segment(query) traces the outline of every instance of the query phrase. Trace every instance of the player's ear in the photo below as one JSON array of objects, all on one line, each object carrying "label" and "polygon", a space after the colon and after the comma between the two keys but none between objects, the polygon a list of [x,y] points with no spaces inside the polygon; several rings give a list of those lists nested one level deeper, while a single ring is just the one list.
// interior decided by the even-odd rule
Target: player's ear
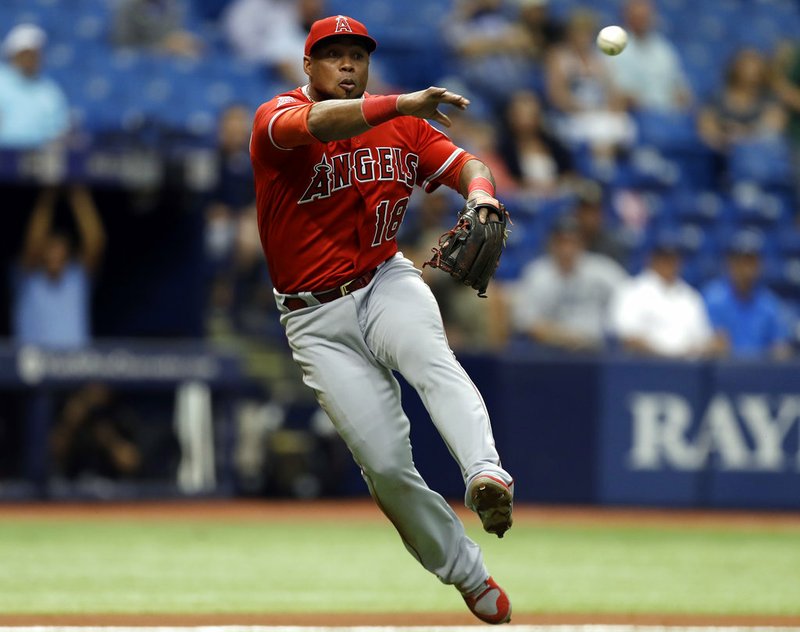
[{"label": "player's ear", "polygon": [[309,77],[311,77],[311,66],[312,60],[310,56],[304,56],[303,59],[303,69],[305,74]]}]

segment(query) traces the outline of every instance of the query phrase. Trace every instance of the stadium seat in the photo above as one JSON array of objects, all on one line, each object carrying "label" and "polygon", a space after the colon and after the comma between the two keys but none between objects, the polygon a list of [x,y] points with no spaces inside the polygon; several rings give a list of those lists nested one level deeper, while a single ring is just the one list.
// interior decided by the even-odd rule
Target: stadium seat
[{"label": "stadium seat", "polygon": [[763,273],[763,277],[766,284],[784,299],[797,303],[800,299],[800,258],[789,258],[785,259],[777,258],[769,258],[764,262]]},{"label": "stadium seat", "polygon": [[649,189],[670,188],[677,184],[680,178],[680,168],[675,162],[666,158],[656,146],[640,146],[633,149],[625,160],[620,161],[617,166],[617,170],[611,181],[611,185],[643,189]]},{"label": "stadium seat", "polygon": [[692,91],[698,103],[702,103],[710,101],[721,87],[723,78],[723,66],[720,62],[720,55],[712,52],[714,48],[704,42],[693,39],[688,39],[684,42],[676,42],[680,51],[685,71]]},{"label": "stadium seat", "polygon": [[706,226],[716,225],[730,221],[731,217],[731,206],[723,196],[712,190],[697,190],[682,188],[673,192],[666,197],[666,204],[670,206],[680,222],[685,223],[692,223]]},{"label": "stadium seat", "polygon": [[696,122],[693,114],[686,112],[670,112],[650,110],[639,110],[635,116],[638,134],[638,142],[643,145],[651,145],[660,150],[694,150],[699,146],[700,142],[697,131]]},{"label": "stadium seat", "polygon": [[681,223],[677,231],[679,246],[684,256],[692,258],[714,257],[717,253],[717,245],[713,233],[707,230],[705,226],[692,223]]},{"label": "stadium seat", "polygon": [[779,254],[784,257],[789,257],[800,258],[800,229],[795,226],[780,231],[776,241]]},{"label": "stadium seat", "polygon": [[702,254],[692,255],[685,257],[682,267],[681,274],[685,281],[696,288],[701,288],[721,273],[722,269],[721,261],[716,255]]},{"label": "stadium seat", "polygon": [[741,141],[734,144],[729,151],[728,158],[728,166],[729,178],[734,182],[751,181],[765,188],[790,186],[792,182],[792,163],[788,143],[781,137],[770,137]]},{"label": "stadium seat", "polygon": [[731,193],[732,215],[734,221],[741,225],[755,225],[765,227],[787,223],[792,220],[794,200],[790,194],[766,191],[755,183],[742,181],[733,187]]},{"label": "stadium seat", "polygon": [[546,237],[542,222],[533,221],[528,219],[523,222],[516,221],[510,228],[507,247],[502,256],[496,277],[505,281],[512,281],[519,277],[525,265],[544,252]]}]

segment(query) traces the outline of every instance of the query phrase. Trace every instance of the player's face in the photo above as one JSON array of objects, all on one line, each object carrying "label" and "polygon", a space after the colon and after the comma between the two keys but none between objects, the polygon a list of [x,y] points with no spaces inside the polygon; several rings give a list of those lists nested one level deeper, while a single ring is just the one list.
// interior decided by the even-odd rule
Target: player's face
[{"label": "player's face", "polygon": [[313,49],[311,55],[304,58],[304,69],[309,78],[309,83],[313,97],[318,100],[360,98],[365,91],[368,79],[369,54],[366,48],[356,39],[348,37],[341,37],[322,43]]}]

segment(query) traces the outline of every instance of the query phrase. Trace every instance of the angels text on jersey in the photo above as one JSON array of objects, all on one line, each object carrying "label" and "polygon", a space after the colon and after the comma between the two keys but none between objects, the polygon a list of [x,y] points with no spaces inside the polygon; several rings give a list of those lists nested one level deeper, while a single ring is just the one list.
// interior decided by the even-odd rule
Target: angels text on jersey
[{"label": "angels text on jersey", "polygon": [[298,202],[300,204],[330,197],[335,192],[352,186],[354,182],[364,183],[375,181],[396,181],[404,184],[411,190],[416,180],[419,155],[394,147],[364,147],[355,150],[341,153],[331,157],[323,153],[318,163],[313,166],[313,172],[310,176],[310,182]]}]

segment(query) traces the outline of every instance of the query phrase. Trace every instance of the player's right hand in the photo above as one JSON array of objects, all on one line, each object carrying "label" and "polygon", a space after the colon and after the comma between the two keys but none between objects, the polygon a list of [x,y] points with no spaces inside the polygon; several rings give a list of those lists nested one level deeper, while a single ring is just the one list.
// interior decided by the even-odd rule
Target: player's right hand
[{"label": "player's right hand", "polygon": [[402,114],[436,121],[447,127],[451,126],[451,121],[448,116],[441,112],[438,107],[441,103],[450,104],[464,111],[471,101],[461,95],[449,91],[445,88],[435,87],[430,87],[424,90],[400,95],[397,102],[397,110]]}]

